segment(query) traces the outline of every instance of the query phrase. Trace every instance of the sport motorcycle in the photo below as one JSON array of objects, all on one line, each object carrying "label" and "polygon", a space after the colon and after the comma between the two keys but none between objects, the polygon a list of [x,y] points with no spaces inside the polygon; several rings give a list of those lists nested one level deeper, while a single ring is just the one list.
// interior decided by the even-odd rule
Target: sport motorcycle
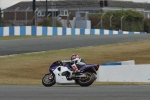
[{"label": "sport motorcycle", "polygon": [[82,86],[90,86],[97,78],[97,72],[99,68],[99,65],[97,64],[87,64],[83,66],[78,66],[78,70],[79,68],[80,72],[74,72],[73,68],[71,66],[72,62],[68,61],[63,61],[59,60],[57,61],[56,61],[52,64],[50,65],[49,72],[47,74],[46,73],[42,79],[42,84],[47,87],[50,87],[57,83],[58,84],[76,84]]}]

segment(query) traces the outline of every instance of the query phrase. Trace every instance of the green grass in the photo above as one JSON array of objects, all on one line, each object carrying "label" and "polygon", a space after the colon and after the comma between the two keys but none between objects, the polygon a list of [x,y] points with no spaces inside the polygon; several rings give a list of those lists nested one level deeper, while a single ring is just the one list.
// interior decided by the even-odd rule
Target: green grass
[{"label": "green grass", "polygon": [[[0,40],[11,40],[18,39],[22,39],[35,38],[47,37],[49,36],[3,36],[5,37],[0,37]],[[49,37],[51,37],[50,35]]]},{"label": "green grass", "polygon": [[[13,56],[1,57],[0,58],[0,84],[3,85],[41,85],[41,80],[44,75],[49,71],[49,65],[55,61],[58,60],[65,60],[70,59],[71,54],[76,53],[80,55],[85,61],[87,63],[95,63],[100,64],[104,62],[124,61],[129,60],[135,60],[136,65],[137,64],[150,64],[150,40],[146,40],[148,41],[143,41],[127,43],[119,44],[106,45],[90,47],[76,48],[72,49],[60,50],[54,50],[40,53],[26,54],[21,54]],[[97,82],[93,84],[105,84],[103,83],[97,83]],[[129,83],[132,84],[134,83]]]}]

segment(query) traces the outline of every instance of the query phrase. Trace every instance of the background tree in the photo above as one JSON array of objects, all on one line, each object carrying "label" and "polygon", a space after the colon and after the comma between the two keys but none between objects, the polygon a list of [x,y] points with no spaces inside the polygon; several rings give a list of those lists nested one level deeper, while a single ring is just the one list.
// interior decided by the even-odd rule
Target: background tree
[{"label": "background tree", "polygon": [[0,26],[3,26],[4,24],[2,16],[2,11],[0,7]]},{"label": "background tree", "polygon": [[[52,18],[49,17],[48,19],[43,19],[43,21],[42,21],[37,25],[42,26],[52,26]],[[62,25],[58,20],[56,23],[56,27],[62,27]]]},{"label": "background tree", "polygon": [[[99,26],[97,26],[98,22],[102,21],[101,20],[101,18],[102,14],[94,14],[89,16],[90,21],[91,19],[92,28],[107,29],[112,30],[110,29],[115,30],[119,30],[121,27],[121,17],[124,16],[123,20],[123,24],[122,24],[124,32],[125,31],[144,31],[144,24],[143,20],[144,16],[140,13],[136,11],[130,10],[120,10],[116,11],[110,11],[106,12],[106,13],[103,17],[103,23],[102,27],[100,22]],[[113,14],[112,21],[112,27],[110,27],[110,16],[112,16]]]},{"label": "background tree", "polygon": [[144,31],[148,33],[150,33],[150,18],[148,18],[144,20]]}]

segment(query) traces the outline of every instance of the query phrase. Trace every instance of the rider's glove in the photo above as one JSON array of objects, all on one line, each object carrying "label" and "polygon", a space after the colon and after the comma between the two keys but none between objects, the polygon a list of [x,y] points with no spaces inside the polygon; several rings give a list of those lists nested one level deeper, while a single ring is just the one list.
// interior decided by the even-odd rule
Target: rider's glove
[{"label": "rider's glove", "polygon": [[71,61],[70,64],[72,65],[76,62],[73,61]]}]

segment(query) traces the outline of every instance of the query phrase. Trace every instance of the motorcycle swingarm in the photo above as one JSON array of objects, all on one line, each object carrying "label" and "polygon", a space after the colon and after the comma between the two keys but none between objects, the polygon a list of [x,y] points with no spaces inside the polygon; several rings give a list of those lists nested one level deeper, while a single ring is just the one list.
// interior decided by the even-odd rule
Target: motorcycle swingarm
[{"label": "motorcycle swingarm", "polygon": [[83,74],[81,75],[73,75],[72,78],[85,78],[87,76]]}]

